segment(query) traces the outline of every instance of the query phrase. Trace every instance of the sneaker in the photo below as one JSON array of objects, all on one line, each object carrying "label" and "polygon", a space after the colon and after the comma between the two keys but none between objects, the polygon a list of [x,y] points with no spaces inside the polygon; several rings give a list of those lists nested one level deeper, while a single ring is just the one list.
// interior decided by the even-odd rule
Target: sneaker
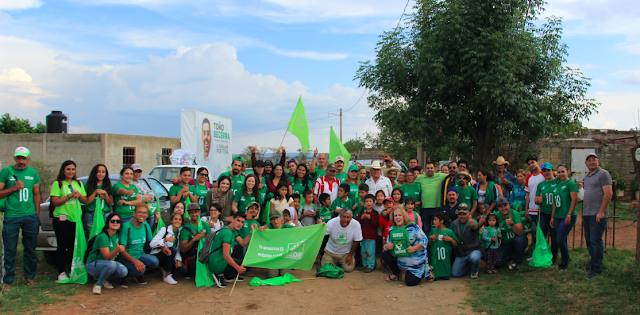
[{"label": "sneaker", "polygon": [[478,279],[478,272],[474,273],[471,273],[470,276],[471,279]]},{"label": "sneaker", "polygon": [[586,279],[589,280],[590,280],[595,277],[599,275],[598,273],[594,272],[590,272],[589,275],[586,276]]},{"label": "sneaker", "polygon": [[142,275],[138,276],[134,276],[134,281],[135,279],[136,283],[142,285],[147,284],[147,283]]},{"label": "sneaker", "polygon": [[492,269],[487,269],[486,272],[488,274],[492,274],[493,273]]},{"label": "sneaker", "polygon": [[568,265],[566,264],[560,264],[558,267],[560,271],[564,271],[568,269]]},{"label": "sneaker", "polygon": [[124,288],[128,288],[129,286],[129,284],[126,278],[125,276],[125,278],[121,278],[119,281],[119,283],[120,287]]},{"label": "sneaker", "polygon": [[164,279],[163,277],[163,281],[166,283],[171,284],[175,284],[179,283],[177,281],[173,279],[172,274],[168,274]]},{"label": "sneaker", "polygon": [[101,293],[101,287],[96,285],[94,285],[92,290],[93,294],[100,295]]},{"label": "sneaker", "polygon": [[514,263],[512,263],[508,265],[508,269],[511,270],[515,269],[516,268],[516,264]]},{"label": "sneaker", "polygon": [[59,274],[57,280],[60,281],[64,280],[68,280],[70,278],[65,274],[67,273],[63,272]]},{"label": "sneaker", "polygon": [[112,289],[115,287],[107,280],[103,282],[103,288],[108,289]]},{"label": "sneaker", "polygon": [[[231,283],[236,281],[236,278],[229,279],[225,278],[225,281]],[[242,276],[238,276],[237,279],[238,282],[244,281],[244,278]]]},{"label": "sneaker", "polygon": [[217,286],[220,288],[225,288],[227,287],[225,283],[224,282],[224,276],[220,275],[215,275],[214,273],[213,277],[214,281],[215,281]]},{"label": "sneaker", "polygon": [[32,279],[25,279],[24,282],[25,285],[30,286],[35,286],[38,284]]},{"label": "sneaker", "polygon": [[358,270],[361,271],[363,271],[367,268],[364,266],[358,266]]},{"label": "sneaker", "polygon": [[370,273],[374,270],[371,268],[366,268],[362,271],[364,271],[364,273]]}]

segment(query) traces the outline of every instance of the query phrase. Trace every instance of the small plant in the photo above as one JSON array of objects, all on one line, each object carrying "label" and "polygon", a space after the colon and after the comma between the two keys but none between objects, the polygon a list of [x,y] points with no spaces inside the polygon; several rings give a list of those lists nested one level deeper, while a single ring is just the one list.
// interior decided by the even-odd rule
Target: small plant
[{"label": "small plant", "polygon": [[617,182],[617,190],[622,190],[622,191],[626,189],[627,188],[627,184],[626,181],[625,181],[621,179],[620,178]]},{"label": "small plant", "polygon": [[632,188],[634,192],[640,191],[640,182],[636,181],[638,180],[633,180],[632,184]]}]

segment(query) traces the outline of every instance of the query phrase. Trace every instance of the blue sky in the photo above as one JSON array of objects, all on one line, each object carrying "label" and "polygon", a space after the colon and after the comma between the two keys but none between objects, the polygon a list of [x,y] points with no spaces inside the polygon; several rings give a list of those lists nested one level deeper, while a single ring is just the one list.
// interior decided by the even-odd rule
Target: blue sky
[{"label": "blue sky", "polygon": [[[279,144],[298,97],[302,96],[310,123],[311,146],[327,152],[330,126],[338,130],[339,118],[327,114],[351,108],[343,117],[343,140],[377,130],[365,98],[358,100],[365,92],[353,79],[359,61],[373,59],[378,36],[396,25],[407,2],[362,0],[343,1],[273,0],[218,1],[134,0],[0,0],[0,110],[33,122],[40,121],[52,110],[61,110],[70,115],[70,131],[77,133],[105,132],[180,137],[180,109],[198,109],[233,119],[233,153],[248,145],[275,146]],[[563,16],[565,33],[563,39],[569,46],[568,65],[579,68],[594,81],[588,95],[602,102],[599,112],[583,123],[588,127],[627,130],[637,126],[640,101],[640,0],[600,1],[550,0],[545,15]],[[284,144],[291,152],[300,147],[294,136],[288,136]]]}]

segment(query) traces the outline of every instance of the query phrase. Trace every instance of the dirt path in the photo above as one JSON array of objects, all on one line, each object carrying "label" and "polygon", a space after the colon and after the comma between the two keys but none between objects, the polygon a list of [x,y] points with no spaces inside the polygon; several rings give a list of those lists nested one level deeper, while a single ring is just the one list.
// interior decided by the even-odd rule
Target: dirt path
[{"label": "dirt path", "polygon": [[[468,277],[430,283],[425,282],[415,287],[408,287],[401,282],[385,282],[382,274],[379,270],[369,274],[355,271],[340,279],[324,279],[312,280],[275,287],[252,287],[248,285],[248,279],[237,284],[232,297],[228,297],[232,286],[224,289],[215,288],[196,288],[193,280],[185,280],[180,276],[176,277],[178,285],[169,285],[161,282],[159,272],[146,277],[149,283],[145,285],[130,284],[128,289],[117,287],[112,290],[103,289],[101,296],[91,294],[92,281],[64,302],[40,306],[37,310],[47,314],[116,314],[120,315],[133,314],[168,314],[173,315],[185,313],[196,314],[210,314],[219,313],[223,310],[230,314],[246,314],[251,313],[272,314],[304,313],[309,314],[335,314],[347,312],[351,314],[361,314],[383,311],[388,314],[412,313],[447,314],[475,314],[466,302],[469,298],[465,281],[472,281]],[[295,270],[291,273],[299,279],[315,277],[315,272]],[[254,275],[263,279],[266,277],[266,270],[253,269]]]}]

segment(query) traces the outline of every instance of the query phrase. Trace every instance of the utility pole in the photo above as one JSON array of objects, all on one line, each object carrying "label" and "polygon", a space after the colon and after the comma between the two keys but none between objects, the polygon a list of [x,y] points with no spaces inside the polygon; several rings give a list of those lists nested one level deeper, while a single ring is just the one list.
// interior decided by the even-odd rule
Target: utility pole
[{"label": "utility pole", "polygon": [[342,112],[342,108],[340,108],[340,114],[328,113],[328,116],[335,115],[335,116],[339,116],[340,118],[340,133],[339,137],[341,142],[342,142],[342,115],[343,117]]}]

